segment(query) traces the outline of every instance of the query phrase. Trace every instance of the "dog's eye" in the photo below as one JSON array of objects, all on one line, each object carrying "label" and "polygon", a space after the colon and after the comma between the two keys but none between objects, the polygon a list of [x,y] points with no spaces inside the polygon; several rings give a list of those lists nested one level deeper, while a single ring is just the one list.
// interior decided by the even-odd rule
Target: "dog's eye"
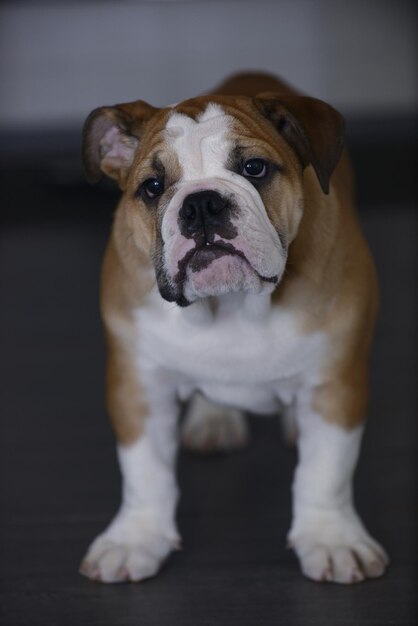
[{"label": "dog's eye", "polygon": [[262,178],[266,176],[267,172],[267,164],[263,159],[257,158],[247,160],[244,164],[242,175],[244,176],[254,178]]},{"label": "dog's eye", "polygon": [[142,188],[147,196],[151,199],[153,199],[161,195],[164,191],[164,186],[163,181],[157,178],[149,178],[143,183]]}]

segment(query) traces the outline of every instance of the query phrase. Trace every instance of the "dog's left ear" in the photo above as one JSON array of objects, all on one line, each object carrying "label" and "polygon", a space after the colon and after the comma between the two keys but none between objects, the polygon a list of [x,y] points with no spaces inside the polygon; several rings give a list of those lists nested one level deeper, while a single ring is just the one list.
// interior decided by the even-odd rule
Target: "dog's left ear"
[{"label": "dog's left ear", "polygon": [[121,188],[125,187],[127,177],[142,135],[144,123],[150,119],[157,109],[141,100],[130,103],[101,107],[91,112],[84,125],[83,134],[83,162],[87,179],[91,182],[98,182],[103,173],[116,180]]},{"label": "dog's left ear", "polygon": [[302,163],[303,169],[311,163],[324,193],[328,193],[330,177],[340,158],[344,143],[344,119],[333,107],[320,100],[309,97],[284,94],[261,93],[254,100],[257,107],[265,117],[270,120],[276,129],[294,150]]}]

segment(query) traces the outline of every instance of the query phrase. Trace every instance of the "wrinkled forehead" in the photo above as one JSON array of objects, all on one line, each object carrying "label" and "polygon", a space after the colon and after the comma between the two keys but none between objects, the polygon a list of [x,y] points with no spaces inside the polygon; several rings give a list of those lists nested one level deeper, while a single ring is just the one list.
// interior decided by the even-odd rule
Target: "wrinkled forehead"
[{"label": "wrinkled forehead", "polygon": [[226,102],[218,102],[202,97],[161,110],[149,124],[138,155],[138,163],[144,166],[155,163],[155,157],[164,166],[176,171],[180,168],[183,180],[189,180],[216,175],[229,164],[231,157],[237,155],[237,148],[249,149],[261,148],[264,155],[274,157],[281,148],[274,138],[270,127],[257,111],[253,110],[245,98],[239,98]]},{"label": "wrinkled forehead", "polygon": [[164,140],[167,146],[175,155],[182,166],[185,178],[193,179],[203,175],[209,175],[225,163],[234,147],[234,123],[236,119],[216,103],[208,103],[206,107],[194,117],[175,111],[169,115],[164,132]]}]

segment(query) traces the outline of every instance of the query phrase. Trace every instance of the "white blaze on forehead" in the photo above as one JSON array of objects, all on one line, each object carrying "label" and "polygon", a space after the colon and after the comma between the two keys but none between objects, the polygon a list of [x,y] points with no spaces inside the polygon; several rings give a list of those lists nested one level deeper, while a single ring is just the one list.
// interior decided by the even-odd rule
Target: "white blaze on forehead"
[{"label": "white blaze on forehead", "polygon": [[225,171],[224,167],[232,148],[232,143],[228,136],[228,132],[231,127],[233,119],[225,113],[219,105],[210,103],[205,110],[195,120],[185,114],[173,113],[167,123],[165,133],[166,140],[177,156],[183,171],[182,181],[189,181],[219,175]]}]

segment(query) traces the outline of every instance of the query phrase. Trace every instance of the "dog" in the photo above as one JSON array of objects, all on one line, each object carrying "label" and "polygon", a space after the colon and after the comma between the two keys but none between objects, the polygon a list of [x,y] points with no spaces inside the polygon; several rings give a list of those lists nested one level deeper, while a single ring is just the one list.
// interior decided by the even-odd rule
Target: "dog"
[{"label": "dog", "polygon": [[[121,507],[112,522],[91,544],[79,570],[85,576],[105,583],[140,580],[153,576],[180,541],[175,518],[178,491],[175,475],[175,461],[179,440],[196,451],[218,451],[239,448],[248,442],[245,412],[263,414],[281,411],[289,440],[296,439],[299,458],[293,484],[293,509],[288,541],[298,557],[303,574],[313,580],[350,584],[383,575],[389,561],[386,552],[367,532],[353,505],[352,480],[365,423],[368,392],[368,356],[378,304],[378,288],[373,262],[354,209],[353,178],[344,145],[344,118],[327,103],[300,94],[275,77],[263,74],[240,74],[228,79],[211,93],[163,108],[156,108],[141,100],[95,109],[86,120],[83,137],[84,165],[88,181],[97,182],[103,174],[117,181],[122,193],[103,262],[101,300],[107,347],[107,407],[117,439],[117,451],[123,482]],[[184,402],[188,406],[180,436],[177,422]]]}]

